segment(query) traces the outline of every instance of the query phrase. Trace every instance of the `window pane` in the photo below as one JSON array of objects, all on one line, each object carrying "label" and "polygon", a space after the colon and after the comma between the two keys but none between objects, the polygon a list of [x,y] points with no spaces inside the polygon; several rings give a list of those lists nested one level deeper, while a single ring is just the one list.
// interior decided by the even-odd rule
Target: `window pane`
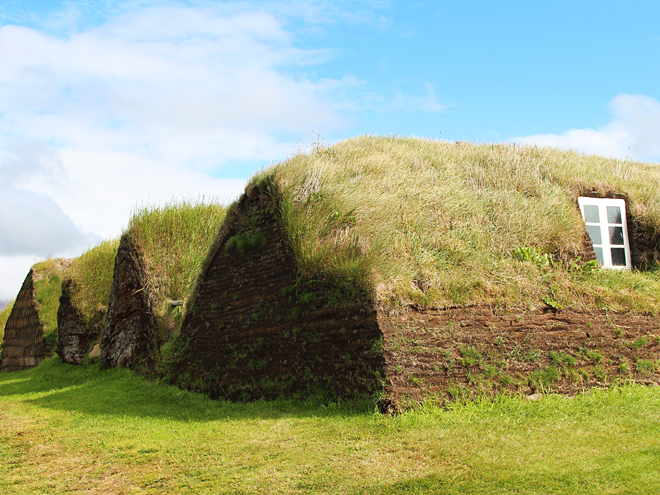
[{"label": "window pane", "polygon": [[600,223],[599,213],[599,209],[597,205],[584,205],[585,222],[590,223]]},{"label": "window pane", "polygon": [[623,248],[612,248],[611,251],[612,258],[612,262],[613,266],[626,266],[625,249]]},{"label": "window pane", "polygon": [[589,235],[591,239],[593,244],[597,245],[601,245],[602,243],[601,231],[600,226],[596,225],[587,225],[586,228]]},{"label": "window pane", "polygon": [[608,222],[610,224],[622,224],[622,220],[621,211],[620,207],[614,206],[607,206],[607,210]]},{"label": "window pane", "polygon": [[603,266],[604,264],[603,254],[603,250],[602,247],[594,247],[597,263],[598,265]]},{"label": "window pane", "polygon": [[615,245],[624,245],[623,232],[622,227],[609,227],[610,244]]}]

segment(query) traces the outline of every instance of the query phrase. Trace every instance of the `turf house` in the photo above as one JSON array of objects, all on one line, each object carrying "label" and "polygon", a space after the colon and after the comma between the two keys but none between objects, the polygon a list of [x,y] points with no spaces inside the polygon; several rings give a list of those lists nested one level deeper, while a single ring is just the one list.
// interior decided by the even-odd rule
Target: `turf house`
[{"label": "turf house", "polygon": [[[105,366],[126,366],[217,398],[244,400],[315,394],[376,400],[386,411],[428,400],[443,402],[497,394],[548,391],[573,394],[586,389],[632,380],[654,385],[660,377],[660,271],[660,173],[656,165],[602,158],[544,148],[364,136],[295,156],[252,177],[242,197],[203,229],[206,234],[191,240],[186,216],[180,228],[167,230],[168,222],[148,221],[172,208],[137,214],[118,245],[95,305],[84,301],[65,303],[71,293],[82,294],[75,276],[63,281],[59,342],[77,342],[68,362],[84,362],[95,345]],[[184,258],[194,245],[198,253],[175,268],[168,260]],[[76,319],[74,308],[88,306]]]},{"label": "turf house", "polygon": [[57,306],[60,293],[61,277],[70,264],[70,260],[59,259],[55,260],[50,259],[34,265],[27,275],[15,300],[0,313],[0,331],[4,330],[2,344],[2,359],[0,369],[4,371],[14,371],[36,366],[48,355],[52,353],[57,339]]}]

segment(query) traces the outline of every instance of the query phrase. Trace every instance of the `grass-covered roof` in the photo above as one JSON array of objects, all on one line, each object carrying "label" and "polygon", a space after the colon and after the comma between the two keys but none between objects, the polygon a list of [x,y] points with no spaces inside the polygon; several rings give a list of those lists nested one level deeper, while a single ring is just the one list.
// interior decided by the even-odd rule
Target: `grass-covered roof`
[{"label": "grass-covered roof", "polygon": [[98,245],[88,250],[79,257],[73,259],[71,266],[67,272],[67,277],[71,279],[74,284],[70,292],[73,303],[80,313],[85,323],[89,324],[98,314],[101,309],[107,307],[113,272],[114,262],[119,242],[117,239],[103,241]]},{"label": "grass-covered roof", "polygon": [[[138,248],[150,278],[145,282],[153,294],[157,315],[167,321],[166,326],[176,326],[178,322],[168,303],[172,300],[183,300],[189,296],[207,251],[222,223],[227,207],[202,201],[181,200],[158,207],[147,207],[135,211],[124,234],[130,236]],[[115,260],[120,239],[105,240],[73,260],[48,259],[34,265],[35,281],[35,296],[48,343],[54,343],[57,327],[57,316],[62,279],[70,279],[72,283],[69,293],[74,305],[80,313],[84,322],[89,325],[98,320],[108,303],[112,283]],[[0,312],[0,347],[5,325],[12,308],[11,303]]]},{"label": "grass-covered roof", "polygon": [[208,251],[223,222],[227,210],[225,206],[201,200],[171,202],[160,207],[144,208],[135,212],[124,235],[129,235],[140,253],[149,280],[144,281],[151,294],[154,304],[154,309],[164,331],[170,332],[179,326],[182,313],[180,308],[173,310],[170,302],[185,300],[190,296]]},{"label": "grass-covered roof", "polygon": [[355,289],[388,309],[409,304],[430,307],[482,304],[504,307],[538,307],[547,304],[578,309],[605,309],[660,312],[660,274],[656,265],[633,271],[593,270],[583,260],[585,231],[576,200],[583,193],[624,196],[638,232],[657,243],[660,234],[660,169],[658,165],[604,158],[546,148],[436,141],[426,139],[363,136],[326,147],[320,145],[256,175],[251,186],[266,187],[280,200],[281,221],[303,276],[325,278]]}]

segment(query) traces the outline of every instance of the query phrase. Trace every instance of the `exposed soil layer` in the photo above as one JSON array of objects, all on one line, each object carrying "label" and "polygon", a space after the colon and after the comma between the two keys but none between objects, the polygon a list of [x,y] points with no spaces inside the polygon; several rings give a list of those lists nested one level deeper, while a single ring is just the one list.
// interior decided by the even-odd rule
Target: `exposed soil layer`
[{"label": "exposed soil layer", "polygon": [[33,282],[34,272],[30,270],[18,294],[12,310],[6,324],[3,345],[2,371],[13,371],[37,366],[44,357],[46,352],[46,346],[43,340],[44,330],[39,318],[37,306],[34,297]]},{"label": "exposed soil layer", "polygon": [[65,280],[62,285],[62,294],[60,298],[60,303],[57,316],[58,328],[58,338],[56,347],[56,351],[64,363],[77,364],[81,364],[92,343],[99,337],[102,329],[102,321],[103,315],[99,314],[93,323],[89,325],[84,323],[81,314],[72,303],[70,296],[72,280]]},{"label": "exposed soil layer", "polygon": [[127,367],[134,368],[140,365],[151,368],[158,343],[152,302],[147,284],[147,278],[140,254],[129,235],[125,234],[121,238],[116,258],[105,326],[101,340],[101,362],[110,367]]},{"label": "exposed soil layer", "polygon": [[211,397],[237,400],[268,399],[286,395],[306,395],[322,390],[334,396],[347,397],[362,396],[376,392],[381,385],[377,375],[383,364],[376,311],[368,304],[357,301],[342,306],[328,307],[318,286],[300,279],[292,256],[277,222],[278,207],[270,197],[251,190],[243,196],[237,207],[229,213],[225,225],[212,249],[212,256],[194,293],[181,333],[182,349],[181,358],[175,368],[175,379],[180,385],[208,393]]},{"label": "exposed soil layer", "polygon": [[616,382],[635,381],[650,384],[660,382],[660,318],[647,315],[620,314],[602,311],[595,313],[564,311],[560,313],[528,312],[497,314],[486,308],[462,308],[455,309],[420,311],[414,310],[398,315],[379,313],[378,320],[384,335],[386,388],[387,405],[393,409],[432,398],[441,402],[508,391],[527,394],[542,390],[573,394],[594,387],[604,387]]}]

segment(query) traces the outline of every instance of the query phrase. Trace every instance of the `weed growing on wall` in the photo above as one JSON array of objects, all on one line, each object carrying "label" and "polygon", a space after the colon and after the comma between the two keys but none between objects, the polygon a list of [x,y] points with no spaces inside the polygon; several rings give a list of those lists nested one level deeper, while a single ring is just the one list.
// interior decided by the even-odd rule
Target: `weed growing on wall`
[{"label": "weed growing on wall", "polygon": [[238,234],[230,238],[225,245],[225,250],[228,251],[233,248],[236,248],[239,252],[244,253],[249,250],[261,248],[265,245],[266,239],[262,233],[251,231],[242,234]]}]

